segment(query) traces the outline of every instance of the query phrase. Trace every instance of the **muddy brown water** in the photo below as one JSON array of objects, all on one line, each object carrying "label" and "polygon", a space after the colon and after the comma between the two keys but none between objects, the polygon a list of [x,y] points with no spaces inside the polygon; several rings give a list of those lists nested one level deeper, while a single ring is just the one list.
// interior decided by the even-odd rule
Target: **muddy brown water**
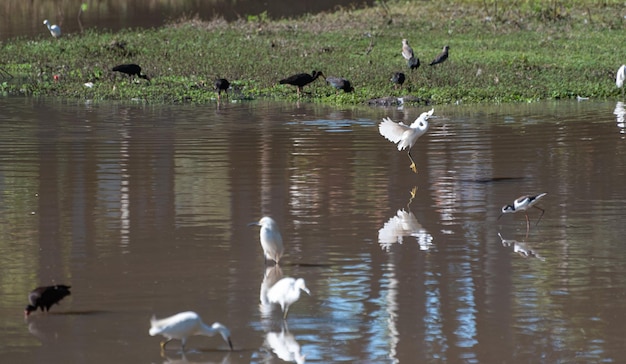
[{"label": "muddy brown water", "polygon": [[[622,102],[555,102],[494,106],[436,106],[430,129],[412,149],[419,173],[410,172],[408,156],[378,134],[377,124],[384,115],[410,123],[424,108],[387,109],[359,108],[344,110],[317,105],[257,102],[178,106],[154,106],[135,103],[70,102],[47,99],[0,98],[0,361],[10,363],[159,363],[163,362],[258,363],[306,362],[311,363],[524,363],[619,362],[626,354],[626,266],[624,208],[626,201],[626,145]],[[218,337],[190,338],[185,356],[174,341],[161,357],[158,338],[148,336],[150,316],[162,317],[186,310],[197,311],[207,322],[220,321],[231,329],[234,352]],[[285,323],[278,308],[260,305],[260,291],[280,276],[304,277],[311,292],[293,305]],[[279,269],[265,270],[257,229],[246,225],[264,215],[272,215],[280,226],[287,248]],[[22,317],[27,295],[35,286],[56,283],[71,284],[73,293],[48,313]],[[546,211],[538,225],[539,209],[530,210],[531,229],[527,232],[524,214],[500,216],[500,208],[520,195],[548,192],[538,205]]]}]

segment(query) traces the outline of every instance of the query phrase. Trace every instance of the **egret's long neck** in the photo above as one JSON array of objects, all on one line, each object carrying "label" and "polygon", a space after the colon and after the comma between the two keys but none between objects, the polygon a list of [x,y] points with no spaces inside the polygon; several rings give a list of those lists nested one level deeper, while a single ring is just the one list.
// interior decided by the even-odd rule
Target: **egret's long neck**
[{"label": "egret's long neck", "polygon": [[198,330],[198,334],[208,336],[213,336],[216,334],[217,330],[210,326],[202,322]]}]

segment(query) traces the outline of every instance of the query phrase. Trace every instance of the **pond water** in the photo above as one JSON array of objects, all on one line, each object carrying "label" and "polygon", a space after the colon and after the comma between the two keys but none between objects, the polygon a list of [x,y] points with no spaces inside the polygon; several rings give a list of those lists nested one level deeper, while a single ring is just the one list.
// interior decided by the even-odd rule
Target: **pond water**
[{"label": "pond water", "polygon": [[[626,225],[623,221],[626,198],[626,144],[622,102],[559,102],[490,106],[437,106],[429,129],[412,150],[419,173],[410,171],[408,156],[378,134],[377,123],[385,116],[411,123],[425,108],[384,109],[372,108],[336,109],[320,105],[259,102],[172,106],[157,106],[135,103],[98,103],[22,98],[0,98],[0,361],[10,363],[200,362],[209,363],[488,363],[620,362],[626,355]],[[151,316],[163,317],[187,310],[197,311],[208,323],[218,321],[230,327],[234,352],[218,337],[192,337],[183,356],[178,340],[170,343],[161,357],[158,338],[147,335]],[[304,278],[312,295],[303,294],[284,322],[279,307],[261,305],[261,293],[281,276]],[[286,244],[280,267],[265,267],[257,228],[246,225],[269,214],[277,221]],[[56,283],[71,284],[73,293],[47,313],[35,312],[25,320],[23,312],[30,289]],[[528,231],[523,213],[499,216],[501,207],[521,195],[548,192],[537,205],[546,211],[530,208]]]},{"label": "pond water", "polygon": [[[220,16],[227,20],[246,19],[250,16],[267,16],[273,19],[278,19],[335,10],[340,7],[349,8],[358,8],[374,2],[370,0],[274,0],[270,1],[248,0],[173,0],[164,1],[144,0],[65,0],[61,1],[49,0],[28,1],[20,0],[2,0],[0,11],[0,41],[20,36],[21,37],[49,36],[49,32],[43,24],[43,19],[49,19],[52,23],[61,26],[63,34],[78,33],[86,29],[96,29],[115,31],[125,28],[143,28],[158,27],[182,17],[198,17],[206,21]],[[82,4],[87,4],[87,9],[78,15]]]}]

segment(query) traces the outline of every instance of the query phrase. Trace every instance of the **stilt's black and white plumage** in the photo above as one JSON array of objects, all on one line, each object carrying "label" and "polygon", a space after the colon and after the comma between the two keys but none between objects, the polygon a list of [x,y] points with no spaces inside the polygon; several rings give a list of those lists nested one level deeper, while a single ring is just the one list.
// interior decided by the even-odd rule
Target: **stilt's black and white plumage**
[{"label": "stilt's black and white plumage", "polygon": [[502,212],[498,219],[499,220],[504,214],[511,213],[515,213],[522,210],[525,214],[527,223],[527,231],[529,228],[529,220],[527,210],[532,207],[533,207],[541,211],[541,214],[535,225],[537,225],[545,212],[545,210],[535,205],[540,199],[544,197],[547,193],[542,193],[534,196],[526,195],[518,198],[514,201],[512,205],[508,204],[502,207]]}]

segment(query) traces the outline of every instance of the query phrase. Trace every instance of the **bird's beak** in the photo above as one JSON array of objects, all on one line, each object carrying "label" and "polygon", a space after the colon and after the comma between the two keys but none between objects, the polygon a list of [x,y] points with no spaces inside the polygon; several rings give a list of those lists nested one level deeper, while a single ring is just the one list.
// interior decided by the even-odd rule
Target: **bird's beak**
[{"label": "bird's beak", "polygon": [[497,220],[498,220],[505,214],[503,213],[500,215],[499,216]]},{"label": "bird's beak", "polygon": [[303,289],[310,297],[311,294],[308,288],[304,287]]},{"label": "bird's beak", "polygon": [[228,340],[227,340],[230,347],[230,350],[233,351],[233,347],[230,337],[228,337]]},{"label": "bird's beak", "polygon": [[260,226],[259,222],[250,222],[252,223],[248,223],[247,226]]}]

